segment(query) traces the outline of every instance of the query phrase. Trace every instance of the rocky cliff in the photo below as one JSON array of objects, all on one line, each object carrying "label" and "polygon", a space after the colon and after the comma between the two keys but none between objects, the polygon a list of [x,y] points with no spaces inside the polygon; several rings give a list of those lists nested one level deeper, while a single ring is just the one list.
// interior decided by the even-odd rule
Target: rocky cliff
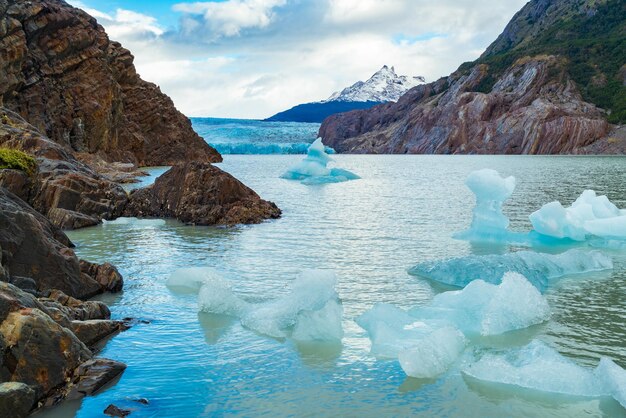
[{"label": "rocky cliff", "polygon": [[621,153],[625,142],[617,124],[626,122],[625,106],[626,82],[622,74],[626,57],[626,18],[626,5],[621,1],[532,0],[514,18],[502,34],[477,62],[463,64],[456,72],[435,82],[415,87],[394,103],[384,104],[365,110],[333,115],[324,121],[319,132],[325,144],[340,152],[357,153],[403,153],[544,154],[601,152],[606,153]]},{"label": "rocky cliff", "polygon": [[163,94],[157,86],[142,80],[136,72],[131,53],[116,42],[110,41],[104,30],[92,17],[60,0],[42,0],[22,1],[0,0],[0,104],[18,113],[47,137],[71,150],[96,154],[108,161],[123,161],[143,165],[169,165],[188,160],[215,162],[221,160],[221,156],[194,132],[188,119],[177,110],[169,97]]}]

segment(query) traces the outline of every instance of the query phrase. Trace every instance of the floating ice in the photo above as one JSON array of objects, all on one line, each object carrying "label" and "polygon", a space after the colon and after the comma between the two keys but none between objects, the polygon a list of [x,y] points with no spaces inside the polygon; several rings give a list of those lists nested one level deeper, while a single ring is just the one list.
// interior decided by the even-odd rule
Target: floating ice
[{"label": "floating ice", "polygon": [[405,373],[409,376],[417,378],[431,378],[443,373],[453,364],[465,348],[466,340],[463,334],[457,329],[453,327],[446,327],[436,330],[421,340],[412,345],[408,349],[400,351],[398,357],[399,362]]},{"label": "floating ice", "polygon": [[131,225],[136,225],[142,227],[151,227],[164,226],[167,222],[163,219],[142,219],[134,217],[120,217],[113,220],[102,220],[103,226]]},{"label": "floating ice", "polygon": [[318,184],[342,182],[350,180],[359,179],[360,177],[349,171],[336,168],[331,169],[327,168],[327,164],[332,160],[326,152],[320,137],[308,148],[307,156],[299,163],[292,167],[280,177],[292,180],[301,180],[303,184]]},{"label": "floating ice", "polygon": [[342,321],[343,309],[335,290],[336,278],[333,273],[319,270],[309,270],[303,272],[293,283],[291,293],[285,296],[269,302],[255,304],[246,302],[234,295],[226,282],[213,281],[202,286],[199,296],[199,302],[200,310],[205,312],[234,315],[240,318],[242,324],[248,328],[269,336],[279,338],[290,337],[295,340],[304,342],[313,341],[340,341],[343,336]]},{"label": "floating ice", "polygon": [[549,203],[530,215],[530,220],[535,231],[541,234],[557,238],[567,238],[578,241],[584,241],[590,236],[605,238],[626,239],[626,212],[617,208],[606,196],[597,196],[594,190],[585,190],[570,207],[564,208],[561,203],[556,201]]},{"label": "floating ice", "polygon": [[516,235],[507,230],[509,223],[509,219],[503,214],[502,209],[503,204],[512,194],[515,188],[516,182],[513,176],[505,178],[501,177],[497,171],[490,169],[483,169],[470,173],[465,183],[470,190],[475,194],[476,200],[476,205],[473,210],[473,218],[471,226],[468,230],[455,235],[456,238],[465,239],[472,241],[499,241],[507,237]]},{"label": "floating ice", "polygon": [[168,287],[174,290],[198,293],[204,283],[223,282],[225,281],[217,271],[209,267],[192,267],[190,268],[185,268],[174,271],[169,277],[166,283]]},{"label": "floating ice", "polygon": [[356,319],[357,324],[367,331],[372,344],[371,351],[376,357],[389,358],[398,358],[402,367],[408,375],[415,377],[433,377],[445,371],[456,359],[464,349],[466,342],[465,336],[494,335],[528,327],[546,321],[549,316],[549,306],[539,291],[522,276],[515,273],[506,273],[500,285],[493,285],[480,280],[475,280],[462,290],[458,291],[445,292],[436,296],[429,305],[412,309],[408,312],[389,304],[379,304]]},{"label": "floating ice", "polygon": [[474,280],[479,279],[494,284],[498,284],[505,273],[510,271],[522,274],[536,287],[541,291],[545,290],[553,280],[568,275],[604,270],[613,268],[612,259],[598,251],[586,251],[574,249],[561,254],[555,255],[523,251],[501,255],[485,255],[479,256],[473,255],[441,261],[431,261],[420,263],[410,269],[408,273],[451,286],[464,287]]},{"label": "floating ice", "polygon": [[534,340],[527,346],[501,354],[487,353],[478,361],[463,368],[462,372],[468,376],[479,380],[545,392],[576,396],[591,397],[611,396],[619,402],[622,406],[626,407],[626,371],[607,358],[602,358],[598,366],[595,370],[582,367],[569,360],[541,341]]}]

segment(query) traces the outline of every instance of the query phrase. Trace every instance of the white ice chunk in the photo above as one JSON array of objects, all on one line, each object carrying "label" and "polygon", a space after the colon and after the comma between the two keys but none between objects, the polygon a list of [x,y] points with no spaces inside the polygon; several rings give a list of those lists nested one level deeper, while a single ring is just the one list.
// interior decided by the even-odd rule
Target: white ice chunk
[{"label": "white ice chunk", "polygon": [[626,408],[626,371],[616,364],[610,359],[603,357],[594,372],[596,378],[607,392],[625,408]]},{"label": "white ice chunk", "polygon": [[308,150],[307,155],[303,160],[291,168],[280,177],[292,180],[301,180],[303,184],[319,184],[343,182],[360,178],[359,176],[347,170],[337,168],[329,169],[327,166],[329,162],[333,161],[326,151],[320,137],[312,143]]},{"label": "white ice chunk", "polygon": [[113,220],[102,220],[103,226],[108,226],[129,225],[136,226],[144,228],[151,227],[157,227],[166,225],[166,221],[163,219],[154,219],[130,217],[120,217]]},{"label": "white ice chunk", "polygon": [[564,357],[541,341],[535,340],[528,345],[519,349],[512,350],[504,354],[486,354],[477,362],[469,365],[463,369],[463,373],[476,379],[486,381],[546,392],[570,395],[595,397],[604,395],[606,391],[598,385],[593,372],[576,364],[572,361]]},{"label": "white ice chunk", "polygon": [[400,365],[407,375],[416,378],[431,378],[443,373],[452,365],[463,351],[466,344],[466,340],[463,334],[457,329],[453,327],[445,327],[436,330],[422,339],[417,341],[408,348],[399,352],[398,357]]},{"label": "white ice chunk", "polygon": [[281,338],[290,337],[299,341],[338,341],[343,337],[342,318],[343,310],[335,290],[336,280],[334,273],[320,270],[309,270],[303,272],[293,283],[291,293],[272,301],[260,303],[248,303],[235,296],[229,287],[220,282],[215,281],[203,285],[200,292],[199,299],[200,310],[206,312],[228,314],[238,316],[244,326],[255,331],[272,337]]},{"label": "white ice chunk", "polygon": [[490,169],[483,169],[470,173],[465,183],[470,190],[475,194],[476,200],[476,205],[473,210],[473,219],[470,229],[461,233],[456,235],[457,238],[466,239],[473,241],[487,241],[500,240],[512,234],[508,229],[509,223],[509,219],[503,214],[502,209],[503,204],[512,194],[515,188],[516,183],[515,178],[511,176],[506,178],[501,177],[497,171]]},{"label": "white ice chunk", "polygon": [[550,202],[529,216],[534,230],[541,234],[557,238],[567,238],[578,241],[585,241],[588,236],[592,235],[604,238],[611,238],[626,239],[626,217],[622,210],[618,209],[606,196],[597,196],[595,191],[586,189],[570,207],[566,208],[562,206],[560,202]]},{"label": "white ice chunk", "polygon": [[474,280],[461,290],[442,293],[434,297],[429,306],[412,309],[409,313],[416,318],[448,320],[467,335],[479,335],[486,336],[499,334],[528,327],[546,321],[550,315],[550,309],[546,300],[537,289],[522,275],[509,272],[503,276],[501,284],[497,285],[491,284],[481,280]]},{"label": "white ice chunk", "polygon": [[215,270],[209,267],[193,267],[189,268],[178,269],[171,273],[166,283],[167,286],[173,290],[198,293],[203,284],[213,281],[224,281],[221,275]]},{"label": "white ice chunk", "polygon": [[611,258],[598,251],[586,251],[575,249],[556,255],[523,251],[501,255],[473,255],[441,261],[437,260],[420,263],[409,270],[409,274],[422,277],[451,286],[464,287],[474,280],[479,279],[494,284],[499,284],[504,274],[509,271],[521,274],[527,278],[534,286],[543,292],[554,280],[563,276],[612,269],[613,265]]},{"label": "white ice chunk", "polygon": [[525,347],[498,354],[490,353],[483,355],[481,359],[464,367],[462,373],[479,380],[544,392],[586,397],[594,397],[611,396],[626,409],[626,371],[607,358],[602,358],[596,369],[590,369],[580,366],[563,356],[555,350],[539,340],[534,340]]}]

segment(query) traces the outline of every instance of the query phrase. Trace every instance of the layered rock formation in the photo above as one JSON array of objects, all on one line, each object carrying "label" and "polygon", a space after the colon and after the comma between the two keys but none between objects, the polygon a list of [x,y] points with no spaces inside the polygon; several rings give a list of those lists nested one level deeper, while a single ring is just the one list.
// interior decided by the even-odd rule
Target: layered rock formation
[{"label": "layered rock formation", "polygon": [[486,154],[542,154],[571,153],[606,136],[611,128],[602,111],[591,104],[583,101],[576,86],[563,71],[560,59],[551,55],[518,60],[494,85],[489,93],[475,92],[476,87],[489,75],[486,66],[477,65],[468,74],[456,73],[437,82],[415,87],[395,103],[378,106],[368,111],[359,111],[330,116],[322,125],[319,134],[327,145],[340,152],[365,153],[428,153],[451,154],[459,153]]},{"label": "layered rock formation", "polygon": [[60,0],[0,1],[0,104],[20,114],[46,136],[71,150],[98,154],[106,160],[130,162],[140,165],[171,165],[182,161],[193,160],[217,162],[222,157],[194,132],[188,119],[176,110],[170,98],[163,94],[156,85],[143,81],[135,71],[132,54],[118,43],[110,41],[104,30],[92,17]]},{"label": "layered rock formation", "polygon": [[626,58],[623,47],[626,37],[625,3],[614,0],[559,0],[555,1],[531,0],[513,19],[502,34],[476,62],[463,64],[455,73],[432,83],[415,87],[394,103],[380,105],[368,110],[332,115],[324,121],[319,132],[325,144],[340,152],[357,153],[457,153],[492,154],[624,153],[619,127],[609,124],[626,121],[626,104],[623,100],[626,88],[621,72]]},{"label": "layered rock formation", "polygon": [[281,212],[274,203],[263,200],[253,191],[229,174],[210,164],[198,162],[192,162],[175,166],[158,178],[153,185],[132,192],[125,212],[126,216],[175,218],[189,224],[204,225],[227,225],[259,223],[266,219],[278,218]]},{"label": "layered rock formation", "polygon": [[37,158],[37,170],[34,176],[12,170],[0,170],[0,186],[5,187],[26,201],[41,213],[47,216],[55,225],[65,229],[72,229],[97,224],[102,219],[110,219],[120,216],[127,201],[126,192],[117,184],[96,172],[76,159],[67,149],[45,137],[31,125],[15,113],[0,107],[0,146],[22,150]]}]

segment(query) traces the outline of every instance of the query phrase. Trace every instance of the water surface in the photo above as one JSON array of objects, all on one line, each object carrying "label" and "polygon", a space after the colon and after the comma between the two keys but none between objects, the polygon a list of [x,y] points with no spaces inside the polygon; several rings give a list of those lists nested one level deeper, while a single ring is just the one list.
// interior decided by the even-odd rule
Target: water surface
[{"label": "water surface", "polygon": [[[587,187],[606,195],[620,207],[626,207],[626,159],[606,157],[397,156],[335,156],[337,165],[363,176],[361,180],[312,187],[278,177],[303,156],[282,155],[228,156],[221,166],[283,209],[283,219],[258,225],[225,229],[185,226],[173,221],[149,221],[99,226],[70,232],[79,256],[93,261],[115,263],[126,278],[123,294],[106,297],[115,318],[132,317],[148,320],[111,339],[100,355],[125,362],[129,367],[116,385],[94,397],[50,411],[40,416],[98,417],[109,403],[132,407],[134,417],[285,416],[327,416],[522,417],[625,416],[625,411],[612,399],[553,397],[504,390],[464,380],[456,366],[438,379],[424,381],[406,377],[397,361],[378,361],[369,354],[369,340],[353,319],[379,301],[406,307],[426,304],[441,289],[405,273],[416,262],[473,254],[500,253],[519,249],[505,246],[477,246],[450,238],[453,233],[469,227],[474,197],[462,184],[470,171],[488,167],[518,178],[518,187],[504,209],[516,231],[529,230],[528,214],[555,198],[568,205]],[[235,291],[251,300],[269,300],[285,293],[298,272],[305,268],[333,269],[339,277],[338,290],[343,302],[345,336],[340,347],[325,346],[307,347],[258,335],[242,327],[237,320],[197,313],[196,295],[172,294],[164,285],[171,271],[189,266],[212,266],[233,282]],[[492,340],[491,346],[518,346],[538,337],[582,365],[594,367],[602,355],[609,356],[624,368],[626,361],[626,258],[623,252],[613,251],[615,270],[566,279],[546,293],[554,315],[548,323]],[[131,402],[134,398],[149,398],[148,406]],[[566,249],[545,249],[554,253]]]}]

